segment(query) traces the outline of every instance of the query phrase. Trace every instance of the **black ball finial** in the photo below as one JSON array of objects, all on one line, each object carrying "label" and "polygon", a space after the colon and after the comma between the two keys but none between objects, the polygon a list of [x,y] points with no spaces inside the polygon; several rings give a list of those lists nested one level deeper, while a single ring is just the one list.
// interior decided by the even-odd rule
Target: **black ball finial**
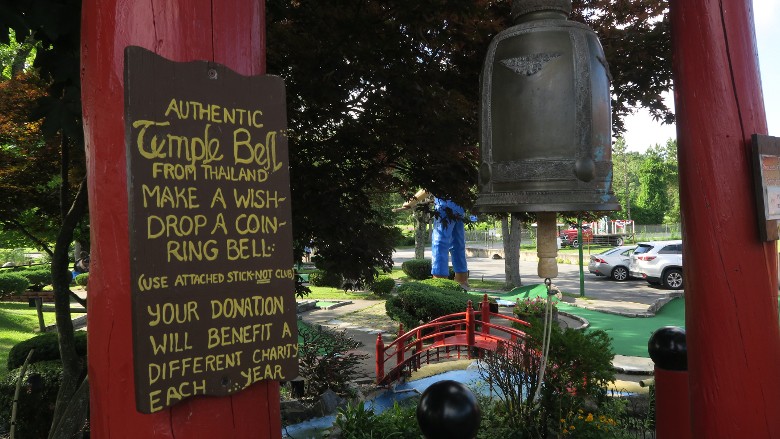
[{"label": "black ball finial", "polygon": [[685,329],[671,326],[667,326],[659,329],[654,332],[650,338],[648,344],[648,352],[655,365],[661,369],[675,371],[687,371],[687,351],[686,334]]},{"label": "black ball finial", "polygon": [[417,420],[423,434],[427,439],[473,439],[477,434],[481,418],[481,412],[476,397],[466,386],[458,382],[450,380],[444,380],[436,383],[428,387],[423,393],[417,408]]}]

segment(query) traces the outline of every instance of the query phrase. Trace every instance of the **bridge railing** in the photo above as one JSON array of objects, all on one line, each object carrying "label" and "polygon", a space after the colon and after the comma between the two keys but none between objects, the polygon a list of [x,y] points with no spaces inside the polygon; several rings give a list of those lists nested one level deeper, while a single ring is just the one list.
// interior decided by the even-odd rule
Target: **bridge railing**
[{"label": "bridge railing", "polygon": [[[489,298],[484,294],[479,313],[474,312],[471,300],[467,303],[466,311],[443,316],[405,332],[400,324],[398,336],[393,342],[385,345],[381,334],[378,335],[376,345],[376,382],[380,385],[385,385],[400,378],[404,368],[420,368],[424,352],[426,363],[431,363],[431,351],[436,351],[435,360],[441,359],[437,352],[444,348],[449,359],[450,349],[455,348],[460,359],[460,349],[465,346],[467,358],[472,358],[472,353],[484,350],[496,350],[499,343],[503,341],[517,342],[525,337],[525,332],[510,325],[516,323],[521,326],[530,326],[528,322],[512,317],[490,311]],[[394,358],[394,362],[386,374],[386,363]],[[499,320],[505,324],[492,323]],[[475,318],[479,314],[479,321]]]}]

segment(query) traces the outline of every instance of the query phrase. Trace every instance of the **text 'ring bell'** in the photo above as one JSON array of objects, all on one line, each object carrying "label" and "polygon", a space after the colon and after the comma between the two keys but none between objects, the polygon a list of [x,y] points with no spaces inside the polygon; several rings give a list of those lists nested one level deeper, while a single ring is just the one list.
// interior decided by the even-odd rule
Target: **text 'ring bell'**
[{"label": "text 'ring bell'", "polygon": [[585,25],[567,20],[571,7],[571,0],[514,0],[512,14],[515,25],[499,33],[490,44],[481,76],[481,140],[480,191],[474,209],[485,212],[551,212],[609,211],[621,209],[612,191],[610,83],[607,62],[596,34]]}]

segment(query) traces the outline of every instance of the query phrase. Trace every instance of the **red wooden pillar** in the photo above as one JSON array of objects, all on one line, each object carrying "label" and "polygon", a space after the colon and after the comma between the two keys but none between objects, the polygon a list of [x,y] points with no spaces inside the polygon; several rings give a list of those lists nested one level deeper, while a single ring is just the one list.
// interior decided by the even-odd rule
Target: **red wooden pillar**
[{"label": "red wooden pillar", "polygon": [[382,333],[378,334],[375,346],[376,360],[375,366],[376,376],[376,383],[378,384],[383,379],[385,374],[384,370],[385,354],[385,350],[384,343],[382,337]]},{"label": "red wooden pillar", "polygon": [[468,358],[471,358],[472,349],[475,343],[475,332],[474,311],[472,306],[472,302],[470,299],[467,303],[467,307],[465,316],[466,326],[466,334],[468,349]]},{"label": "red wooden pillar", "polygon": [[82,93],[89,182],[92,266],[89,296],[89,376],[91,392],[91,432],[96,438],[202,438],[281,438],[278,382],[261,382],[231,397],[195,397],[155,414],[140,414],[135,410],[131,323],[130,276],[129,272],[127,183],[123,116],[124,112],[124,48],[129,45],[141,46],[173,61],[209,60],[225,65],[243,75],[265,74],[265,29],[263,0],[91,0],[83,2],[82,29]]},{"label": "red wooden pillar", "polygon": [[762,243],[759,238],[750,159],[750,135],[767,133],[753,29],[751,2],[743,0],[688,0],[670,2],[673,42],[675,94],[680,172],[680,192],[683,221],[687,344],[691,407],[692,436],[697,438],[780,437],[780,383],[776,373],[780,358],[780,333],[778,326],[777,250],[775,243]]},{"label": "red wooden pillar", "polygon": [[486,325],[490,323],[490,307],[489,300],[487,294],[484,294],[483,299],[481,303],[481,318],[482,326],[481,332],[484,334],[490,334],[490,328]]}]

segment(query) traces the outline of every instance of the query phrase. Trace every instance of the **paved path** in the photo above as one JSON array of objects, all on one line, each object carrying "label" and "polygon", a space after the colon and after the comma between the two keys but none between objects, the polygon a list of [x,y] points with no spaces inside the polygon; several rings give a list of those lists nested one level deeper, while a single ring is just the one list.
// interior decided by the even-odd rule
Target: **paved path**
[{"label": "paved path", "polygon": [[[603,311],[629,315],[644,315],[653,313],[652,307],[660,301],[677,296],[682,292],[674,292],[650,286],[644,280],[631,280],[624,282],[615,282],[603,277],[597,277],[588,273],[585,266],[585,298],[576,298],[574,305]],[[348,317],[359,311],[362,316],[367,309],[370,313],[383,311],[384,305],[376,301],[354,300],[350,304],[329,309],[317,309],[301,313],[301,318],[308,323],[346,331],[352,337],[365,345],[360,351],[370,356],[361,363],[360,378],[369,381],[374,377],[375,357],[374,352],[377,334],[381,332],[386,343],[393,340],[395,333],[394,329],[373,327],[370,317],[356,321]],[[616,356],[612,364],[619,373],[618,378],[636,381],[652,374],[653,364],[648,358],[636,357]],[[504,280],[504,261],[489,258],[469,257],[468,261],[471,279]],[[563,291],[579,294],[579,271],[577,265],[559,264],[559,276],[552,282]],[[536,277],[536,262],[528,261],[521,261],[520,271],[525,284],[539,283],[543,280]],[[395,251],[394,256],[394,264],[399,267],[403,261],[413,258],[413,249]],[[425,257],[430,257],[430,252],[427,248]]]}]

